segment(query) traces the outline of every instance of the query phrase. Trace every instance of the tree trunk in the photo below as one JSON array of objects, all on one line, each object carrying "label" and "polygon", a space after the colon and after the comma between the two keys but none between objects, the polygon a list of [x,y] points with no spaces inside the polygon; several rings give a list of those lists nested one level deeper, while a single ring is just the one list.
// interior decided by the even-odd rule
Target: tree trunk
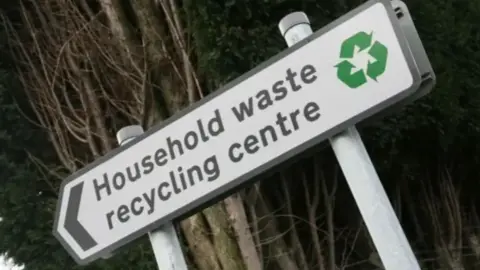
[{"label": "tree trunk", "polygon": [[[167,114],[171,115],[195,101],[198,86],[193,83],[195,76],[188,56],[185,49],[185,44],[183,40],[183,29],[179,29],[180,25],[174,1],[159,1],[161,10],[150,0],[140,0],[131,2],[136,17],[143,44],[132,40],[133,35],[124,34],[131,32],[128,22],[122,22],[119,18],[125,18],[124,12],[114,0],[103,0],[102,3],[109,19],[113,32],[119,32],[120,41],[126,49],[128,57],[136,62],[140,62],[134,54],[137,50],[131,47],[143,46],[146,64],[152,72],[149,79],[152,87],[149,91],[156,92],[153,96],[160,98],[158,106],[162,111],[161,115]],[[244,257],[249,255],[249,265],[253,265],[252,260],[255,254],[245,252],[247,240],[242,242],[243,252],[240,252],[229,214],[225,209],[224,204],[220,203],[195,214],[180,223],[182,229],[197,266],[202,270],[220,269],[237,270],[245,269]],[[236,228],[244,231],[236,234],[241,236],[245,235],[246,220],[239,219],[246,218],[245,214],[237,218]],[[243,209],[238,206],[242,202],[235,199],[228,200],[228,206],[233,205],[235,211]],[[259,265],[249,269],[260,269]],[[163,120],[157,118],[155,122]],[[183,64],[183,68],[178,67]]]}]

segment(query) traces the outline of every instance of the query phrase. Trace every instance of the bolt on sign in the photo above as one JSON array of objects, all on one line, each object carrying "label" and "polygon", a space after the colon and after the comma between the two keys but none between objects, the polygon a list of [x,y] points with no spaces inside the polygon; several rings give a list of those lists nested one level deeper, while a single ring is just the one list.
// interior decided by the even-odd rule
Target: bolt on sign
[{"label": "bolt on sign", "polygon": [[148,131],[131,142],[115,150],[67,178],[62,184],[53,233],[78,263],[85,264],[106,255],[163,224],[205,207],[210,203],[233,192],[244,183],[354,124],[387,108],[415,92],[421,82],[420,74],[390,2],[385,0],[371,0],[271,59],[190,107]]}]

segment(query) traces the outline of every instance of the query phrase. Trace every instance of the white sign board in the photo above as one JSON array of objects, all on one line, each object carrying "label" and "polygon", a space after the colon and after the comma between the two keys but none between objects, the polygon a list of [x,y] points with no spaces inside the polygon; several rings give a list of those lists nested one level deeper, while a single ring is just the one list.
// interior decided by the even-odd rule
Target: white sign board
[{"label": "white sign board", "polygon": [[395,16],[388,1],[370,1],[312,35],[308,41],[302,42],[287,50],[191,107],[151,130],[131,143],[114,151],[65,180],[61,188],[54,233],[79,264],[85,264],[137,238],[160,225],[205,205],[205,203],[229,192],[251,178],[309,148],[351,125],[384,109],[411,94],[419,85],[420,77]]}]

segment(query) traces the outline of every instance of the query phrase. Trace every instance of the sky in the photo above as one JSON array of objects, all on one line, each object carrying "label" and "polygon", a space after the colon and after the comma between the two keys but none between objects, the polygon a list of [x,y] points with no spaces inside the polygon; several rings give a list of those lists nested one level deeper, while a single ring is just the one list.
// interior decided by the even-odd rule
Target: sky
[{"label": "sky", "polygon": [[[0,256],[0,270],[10,270],[12,269],[13,270],[14,268],[13,269],[10,263],[4,260],[6,259],[2,256]],[[2,219],[0,216],[0,221],[1,223]]]},{"label": "sky", "polygon": [[11,262],[7,261],[6,261],[4,257],[0,257],[0,270],[20,270],[21,268],[14,266]]},{"label": "sky", "polygon": [[[8,260],[7,260],[2,256],[0,256],[0,270],[20,270],[21,268],[14,266],[12,262]],[[0,216],[0,221],[1,223],[2,219]]]}]

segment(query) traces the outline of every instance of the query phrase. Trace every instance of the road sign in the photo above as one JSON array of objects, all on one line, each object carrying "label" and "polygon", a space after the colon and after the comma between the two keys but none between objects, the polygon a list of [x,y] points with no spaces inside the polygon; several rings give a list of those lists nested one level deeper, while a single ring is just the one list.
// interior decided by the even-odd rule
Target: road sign
[{"label": "road sign", "polygon": [[113,151],[69,177],[62,185],[53,232],[79,264],[85,264],[110,252],[167,222],[186,214],[229,192],[252,178],[358,122],[381,111],[414,92],[421,82],[420,75],[389,1],[373,0],[354,10],[251,71],[122,147]]}]

